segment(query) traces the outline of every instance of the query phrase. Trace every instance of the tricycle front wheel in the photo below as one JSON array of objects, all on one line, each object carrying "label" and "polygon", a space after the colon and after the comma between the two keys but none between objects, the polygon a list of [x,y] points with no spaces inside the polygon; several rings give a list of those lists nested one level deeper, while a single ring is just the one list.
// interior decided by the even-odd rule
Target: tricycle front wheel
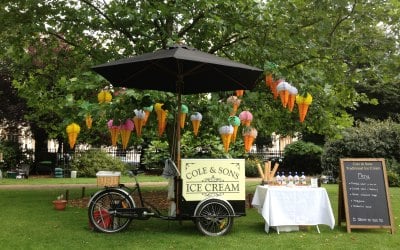
[{"label": "tricycle front wheel", "polygon": [[233,213],[232,209],[226,201],[215,199],[211,199],[206,201],[200,205],[196,212],[196,225],[200,232],[208,236],[219,236],[227,234],[231,229],[233,225]]}]

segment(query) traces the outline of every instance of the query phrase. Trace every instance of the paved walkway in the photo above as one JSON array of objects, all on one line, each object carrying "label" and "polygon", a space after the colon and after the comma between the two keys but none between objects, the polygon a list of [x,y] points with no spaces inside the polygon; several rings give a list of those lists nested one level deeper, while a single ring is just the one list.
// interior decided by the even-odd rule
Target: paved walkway
[{"label": "paved walkway", "polygon": [[[88,188],[96,188],[98,184],[37,184],[33,185],[27,184],[15,184],[11,185],[0,185],[0,190],[13,190],[40,189],[59,188],[63,189],[70,188],[79,188],[83,187]],[[166,182],[140,182],[140,186],[143,187],[153,187],[162,186],[166,186],[169,184]],[[262,183],[260,178],[246,178],[246,182]],[[133,184],[131,183],[127,184],[126,185],[130,186]]]}]

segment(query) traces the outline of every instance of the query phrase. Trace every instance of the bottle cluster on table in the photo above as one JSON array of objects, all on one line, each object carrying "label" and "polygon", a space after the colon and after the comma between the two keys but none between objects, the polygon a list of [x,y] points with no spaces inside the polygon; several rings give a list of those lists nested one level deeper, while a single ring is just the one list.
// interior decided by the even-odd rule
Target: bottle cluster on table
[{"label": "bottle cluster on table", "polygon": [[297,186],[302,185],[306,185],[306,177],[304,173],[305,172],[301,172],[301,175],[299,176],[297,171],[294,172],[294,176],[291,171],[287,173],[289,174],[286,176],[284,171],[281,172],[277,172],[275,178],[275,184],[278,185],[284,185],[293,186],[293,185]]}]

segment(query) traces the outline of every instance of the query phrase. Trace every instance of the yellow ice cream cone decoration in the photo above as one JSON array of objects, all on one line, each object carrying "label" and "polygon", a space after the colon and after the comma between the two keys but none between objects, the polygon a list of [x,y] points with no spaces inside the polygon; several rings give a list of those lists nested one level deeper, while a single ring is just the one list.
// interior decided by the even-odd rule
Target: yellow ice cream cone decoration
[{"label": "yellow ice cream cone decoration", "polygon": [[89,129],[91,129],[93,120],[90,114],[86,115],[85,119],[86,127]]},{"label": "yellow ice cream cone decoration", "polygon": [[219,128],[219,131],[221,138],[222,139],[225,152],[227,152],[229,151],[229,147],[231,140],[233,132],[233,126],[229,125],[227,126],[223,126]]},{"label": "yellow ice cream cone decoration", "polygon": [[79,133],[80,133],[80,127],[79,125],[75,123],[70,123],[66,128],[66,130],[68,137],[70,148],[71,149],[73,149],[76,143],[77,138]]},{"label": "yellow ice cream cone decoration", "polygon": [[98,101],[100,104],[103,103],[107,103],[111,102],[112,98],[112,96],[110,92],[111,91],[105,90],[101,90],[98,95]]},{"label": "yellow ice cream cone decoration", "polygon": [[198,112],[194,112],[196,113],[192,114],[190,118],[192,123],[194,135],[197,136],[199,131],[200,124],[202,120],[202,114]]},{"label": "yellow ice cream cone decoration", "polygon": [[299,112],[299,119],[301,123],[304,122],[306,116],[308,111],[309,106],[312,102],[312,97],[308,92],[307,94],[304,98],[304,96],[297,96],[296,98],[296,102],[298,106]]},{"label": "yellow ice cream cone decoration", "polygon": [[168,111],[163,109],[162,106],[165,104],[161,103],[156,103],[154,106],[155,111],[157,115],[158,125],[158,133],[160,137],[164,132],[166,127],[166,122]]}]

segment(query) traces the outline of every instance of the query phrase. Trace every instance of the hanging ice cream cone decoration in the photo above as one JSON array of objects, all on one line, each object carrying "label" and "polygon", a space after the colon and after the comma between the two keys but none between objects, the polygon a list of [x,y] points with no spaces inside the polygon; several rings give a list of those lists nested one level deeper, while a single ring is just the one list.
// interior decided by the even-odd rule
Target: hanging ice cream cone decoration
[{"label": "hanging ice cream cone decoration", "polygon": [[181,106],[180,121],[180,126],[183,130],[184,127],[187,114],[189,111],[187,106],[183,104]]},{"label": "hanging ice cream cone decoration", "polygon": [[135,117],[133,119],[134,124],[135,126],[135,130],[138,137],[141,137],[142,132],[142,128],[145,123],[146,115],[145,111],[141,110],[134,109]]},{"label": "hanging ice cream cone decoration", "polygon": [[293,110],[294,106],[297,94],[298,94],[298,89],[293,86],[292,85],[289,89],[288,107],[288,109],[291,113]]},{"label": "hanging ice cream cone decoration", "polygon": [[230,113],[231,116],[235,115],[241,102],[241,98],[240,100],[237,96],[231,96],[227,98],[227,103],[231,104],[232,105],[232,109]]},{"label": "hanging ice cream cone decoration", "polygon": [[284,81],[283,81],[279,83],[276,88],[277,88],[277,93],[279,94],[281,101],[283,107],[286,108],[289,100],[289,90],[291,86],[288,82]]},{"label": "hanging ice cream cone decoration", "polygon": [[202,120],[202,114],[198,112],[196,112],[190,116],[190,119],[192,123],[194,135],[197,136],[199,131],[199,127]]},{"label": "hanging ice cream cone decoration", "polygon": [[160,137],[164,132],[166,127],[166,122],[168,111],[163,109],[162,106],[165,104],[161,103],[156,103],[154,106],[155,111],[157,115],[158,125],[158,132]]},{"label": "hanging ice cream cone decoration", "polygon": [[124,124],[123,123],[120,127],[121,138],[122,144],[122,148],[125,150],[127,147],[130,137],[131,133],[134,128],[134,124],[131,119],[127,119]]},{"label": "hanging ice cream cone decoration", "polygon": [[117,142],[120,131],[120,126],[116,126],[113,124],[113,120],[109,120],[107,124],[111,137],[112,146],[117,146]]},{"label": "hanging ice cream cone decoration", "polygon": [[244,90],[236,90],[235,92],[237,97],[240,97],[244,95]]},{"label": "hanging ice cream cone decoration", "polygon": [[280,79],[281,80],[273,81],[271,85],[271,90],[273,94],[274,99],[277,99],[278,96],[277,85],[281,82],[283,81]]},{"label": "hanging ice cream cone decoration", "polygon": [[79,125],[75,123],[70,123],[66,128],[66,130],[68,137],[70,148],[71,149],[73,149],[76,143],[77,138],[79,133],[80,133],[80,127]]},{"label": "hanging ice cream cone decoration", "polygon": [[232,138],[232,142],[235,142],[236,140],[238,128],[241,122],[240,121],[239,117],[237,116],[230,116],[228,119],[228,121],[229,125],[233,126],[233,131]]},{"label": "hanging ice cream cone decoration", "polygon": [[308,111],[309,106],[312,102],[312,97],[308,92],[307,94],[304,98],[304,96],[299,96],[299,94],[296,98],[296,102],[298,106],[299,112],[299,119],[301,123],[304,122],[306,116]]},{"label": "hanging ice cream cone decoration", "polygon": [[243,137],[245,152],[250,152],[251,148],[258,133],[256,129],[254,128],[248,128],[250,127],[243,129]]},{"label": "hanging ice cream cone decoration", "polygon": [[243,111],[239,114],[239,118],[242,124],[242,125],[246,126],[250,126],[251,123],[253,119],[253,115],[248,111]]},{"label": "hanging ice cream cone decoration", "polygon": [[111,102],[112,98],[112,96],[110,92],[111,91],[105,90],[101,90],[98,94],[98,101],[100,104],[103,103],[107,103]]},{"label": "hanging ice cream cone decoration", "polygon": [[233,126],[229,125],[227,126],[223,126],[219,128],[219,132],[222,140],[223,142],[225,152],[227,152],[229,151],[229,147],[231,140],[231,139],[233,132]]},{"label": "hanging ice cream cone decoration", "polygon": [[144,106],[143,110],[145,113],[145,117],[143,122],[143,126],[145,126],[147,123],[148,117],[149,119],[150,114],[153,110],[153,105],[149,105],[151,106],[145,107]]},{"label": "hanging ice cream cone decoration", "polygon": [[271,88],[272,90],[272,85],[273,81],[272,74],[270,73],[265,76],[265,80],[267,87]]},{"label": "hanging ice cream cone decoration", "polygon": [[89,129],[91,129],[93,120],[90,114],[87,114],[85,117],[86,128],[87,127]]}]

